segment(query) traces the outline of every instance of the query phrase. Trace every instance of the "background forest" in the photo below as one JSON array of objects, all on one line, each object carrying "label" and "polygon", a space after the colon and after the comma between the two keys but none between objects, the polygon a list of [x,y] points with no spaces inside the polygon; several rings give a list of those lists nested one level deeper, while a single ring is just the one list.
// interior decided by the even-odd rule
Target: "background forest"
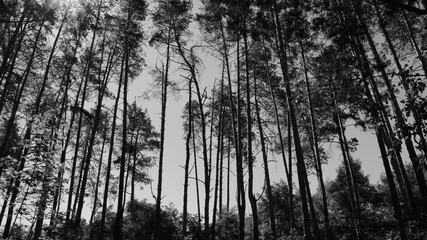
[{"label": "background forest", "polygon": [[[427,0],[334,0],[312,1],[286,0],[88,0],[0,0],[0,239],[307,239],[422,239],[427,233],[427,101],[426,96]],[[168,122],[180,122],[183,132],[175,146],[186,151],[184,155],[176,154],[173,159],[181,168],[174,169],[175,174],[183,175],[183,182],[173,182],[181,193],[182,207],[161,201],[168,191],[164,184],[165,154],[173,150],[165,144],[169,133],[166,128]],[[359,142],[347,134],[349,128],[369,132],[373,137],[371,161],[380,161],[383,167],[380,181],[373,185],[362,169],[363,161],[353,157]],[[321,170],[331,157],[326,147],[333,144],[339,160],[336,178],[328,180]],[[284,167],[279,182],[274,182],[269,172],[274,160]],[[147,111],[148,98],[159,103],[158,114]],[[185,102],[183,109],[167,108],[178,97]],[[181,119],[167,118],[169,111],[180,111]],[[262,178],[262,192],[255,187]]]}]

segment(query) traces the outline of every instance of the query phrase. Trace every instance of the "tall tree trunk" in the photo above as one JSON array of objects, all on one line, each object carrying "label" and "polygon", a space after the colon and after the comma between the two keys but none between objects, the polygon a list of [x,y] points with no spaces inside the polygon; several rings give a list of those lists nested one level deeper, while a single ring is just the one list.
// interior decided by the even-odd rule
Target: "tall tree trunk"
[{"label": "tall tree trunk", "polygon": [[[92,128],[88,150],[87,155],[85,159],[85,168],[83,173],[83,177],[81,185],[81,189],[79,197],[78,205],[76,213],[75,221],[75,225],[78,226],[80,225],[82,210],[83,212],[83,207],[86,189],[86,185],[88,177],[90,166],[97,130],[100,123],[101,109],[106,86],[106,84],[99,90],[98,97],[98,101]],[[97,12],[96,20],[90,49],[88,59],[88,65],[86,70],[85,83],[86,86],[88,79],[89,81],[90,72],[92,68],[92,58],[94,43],[96,36],[96,30],[98,26],[99,22],[102,3],[102,0],[100,0]]]},{"label": "tall tree trunk", "polygon": [[307,195],[305,185],[306,171],[302,149],[299,134],[293,102],[291,90],[290,85],[290,80],[288,74],[287,57],[287,53],[284,40],[282,34],[282,29],[281,24],[279,18],[279,12],[278,7],[276,2],[274,5],[274,12],[276,37],[278,41],[278,52],[280,64],[284,80],[286,87],[286,99],[289,110],[289,115],[292,126],[292,130],[295,149],[297,162],[297,171],[302,208],[304,227],[304,238],[307,240],[312,240],[312,235],[310,230],[310,226],[309,209],[307,203]]},{"label": "tall tree trunk", "polygon": [[[220,219],[222,218],[223,202],[223,181],[224,155],[224,126],[222,132],[223,136],[221,138],[221,151],[220,158],[219,175],[219,204],[218,202],[219,209],[218,218]],[[224,112],[223,113],[224,115]],[[224,122],[224,119],[223,120]]]},{"label": "tall tree trunk", "polygon": [[[113,232],[114,240],[121,240],[122,238],[121,230],[122,226],[124,209],[123,195],[124,185],[124,179],[126,158],[127,144],[127,98],[129,71],[129,48],[127,35],[125,40],[124,61],[124,67],[123,90],[123,113],[122,117],[123,121],[122,126],[122,145],[120,161],[119,182],[118,198],[116,218],[114,224]],[[128,13],[128,18],[130,18],[130,13]]]},{"label": "tall tree trunk", "polygon": [[[89,140],[86,136],[85,141],[85,143],[83,153],[82,160],[80,163],[80,167],[78,175],[78,180],[76,189],[75,194],[73,205],[71,212],[72,217],[74,217],[76,212],[78,201],[81,189],[81,185],[83,176],[84,168],[85,168],[84,159],[86,158],[88,149]],[[78,229],[73,229],[76,230]],[[72,192],[71,193],[72,195]]]},{"label": "tall tree trunk", "polygon": [[[392,206],[393,204],[395,218],[398,220],[398,224],[400,236],[400,239],[407,240],[405,225],[401,211],[399,202],[399,198],[397,193],[393,175],[391,171],[390,164],[388,160],[389,152],[385,149],[386,144],[383,139],[386,139],[386,132],[383,125],[379,123],[380,114],[375,104],[377,104],[372,96],[367,79],[366,73],[361,69],[361,73],[366,95],[371,105],[372,121],[376,125],[375,130],[376,135],[378,144],[380,149],[381,156],[385,170],[387,179],[389,186],[392,199]],[[393,156],[390,157],[393,158]]]},{"label": "tall tree trunk", "polygon": [[325,233],[326,239],[332,239],[332,233],[330,230],[329,221],[329,217],[328,204],[325,185],[324,184],[322,166],[320,155],[318,140],[317,133],[316,123],[314,115],[314,111],[312,101],[310,84],[308,76],[308,70],[306,65],[305,52],[304,46],[301,38],[298,33],[298,40],[300,47],[301,53],[304,72],[305,82],[306,83],[307,95],[309,106],[310,121],[313,143],[315,162],[315,166],[319,185],[321,192],[322,198],[323,210],[325,225]]},{"label": "tall tree trunk", "polygon": [[161,225],[161,207],[162,191],[163,169],[164,147],[166,115],[167,97],[168,88],[169,82],[170,54],[170,46],[171,42],[172,26],[169,24],[167,40],[166,59],[166,66],[162,75],[162,81],[161,112],[161,118],[160,141],[160,147],[159,166],[158,173],[157,194],[156,201],[155,220],[155,224],[154,239],[156,240],[160,239],[160,233],[162,232]]},{"label": "tall tree trunk", "polygon": [[251,207],[252,212],[253,228],[253,236],[255,240],[259,239],[258,214],[255,195],[254,196],[253,189],[254,176],[253,173],[253,162],[254,160],[252,154],[252,126],[251,105],[250,82],[249,61],[248,54],[249,56],[248,41],[248,37],[246,31],[247,27],[246,24],[246,15],[245,13],[244,22],[244,26],[245,32],[243,33],[244,47],[245,62],[246,66],[245,68],[246,88],[246,106],[247,128],[247,151],[248,173],[248,196]]},{"label": "tall tree trunk", "polygon": [[[130,164],[131,166],[131,156],[132,156],[128,150],[127,151],[127,163],[126,174],[124,182],[123,200],[123,208],[125,208],[126,202],[126,197],[128,192],[127,187],[128,189],[128,184],[129,174],[131,169]],[[133,143],[133,138],[134,134],[132,133],[131,132],[130,143],[126,145],[131,146],[135,143]],[[130,147],[126,148],[129,149],[129,148]]]},{"label": "tall tree trunk", "polygon": [[130,199],[131,203],[134,203],[135,201],[135,183],[136,179],[135,175],[136,173],[137,155],[137,150],[139,135],[139,130],[137,130],[135,139],[135,143],[134,144],[135,148],[133,152],[133,159],[132,170],[131,187],[131,195]]},{"label": "tall tree trunk", "polygon": [[122,61],[118,87],[117,94],[115,101],[113,113],[113,120],[111,129],[111,133],[109,146],[109,150],[107,164],[105,180],[104,193],[103,198],[102,211],[100,223],[101,224],[100,228],[100,232],[98,236],[98,240],[104,240],[105,232],[105,228],[107,208],[109,191],[110,182],[111,174],[111,168],[112,160],[114,149],[115,131],[116,127],[117,115],[118,108],[120,96],[123,80],[123,75],[124,61]]},{"label": "tall tree trunk", "polygon": [[187,220],[188,210],[188,189],[189,183],[188,185],[189,175],[189,169],[191,152],[190,151],[190,146],[192,135],[192,124],[193,120],[192,111],[192,82],[190,78],[188,81],[188,126],[185,146],[186,148],[186,154],[184,170],[184,182],[183,205],[183,223],[182,227],[183,227],[182,231],[184,236],[184,239],[187,235],[187,224],[188,218]]},{"label": "tall tree trunk", "polygon": [[237,111],[236,116],[237,114],[237,138],[239,139],[237,143],[239,151],[239,158],[236,158],[237,185],[237,200],[239,219],[239,240],[243,240],[245,235],[245,230],[244,232],[245,224],[245,211],[246,205],[244,183],[243,158],[243,152],[242,135],[242,131],[243,125],[242,127],[241,110],[241,91],[240,68],[240,34],[237,41],[236,51],[237,67],[237,77],[236,75],[237,81]]},{"label": "tall tree trunk", "polygon": [[[50,230],[52,231],[55,226],[56,226],[57,222],[57,215],[61,201],[60,202],[62,185],[63,174],[65,167],[66,154],[71,137],[72,128],[75,120],[75,111],[72,111],[71,116],[69,123],[69,128],[65,137],[65,142],[63,139],[63,144],[61,152],[60,159],[61,166],[58,172],[57,178],[56,178],[59,184],[56,186],[55,191],[53,198],[53,204],[51,217],[50,222]],[[71,72],[74,65],[75,64],[71,64],[66,71],[66,76],[64,77],[65,81],[65,89],[63,95],[62,102],[62,106],[60,116],[62,116],[66,110],[67,106],[68,95],[68,91],[70,87]],[[81,86],[82,88],[82,83],[80,83],[79,86],[74,104],[74,106],[78,106],[78,100],[80,96]],[[79,36],[73,51],[73,56],[75,57],[80,44],[80,40],[81,34]],[[62,120],[62,117],[57,118]]]},{"label": "tall tree trunk", "polygon": [[[90,217],[89,224],[92,224],[93,222],[94,217],[97,211],[99,186],[100,182],[100,178],[102,167],[104,150],[106,139],[106,135],[107,135],[106,131],[107,126],[106,124],[103,135],[102,147],[101,148],[99,163],[98,165],[97,176],[96,181],[94,189],[94,199],[93,206]],[[91,240],[93,237],[93,231],[91,231]],[[108,115],[107,118],[108,120]],[[106,123],[107,124],[107,120]]]},{"label": "tall tree trunk", "polygon": [[338,111],[338,104],[335,91],[332,85],[332,80],[331,78],[329,83],[331,91],[333,102],[333,106],[336,110],[336,114],[333,116],[338,132],[339,141],[341,149],[344,164],[345,168],[347,185],[349,189],[350,201],[352,212],[354,228],[356,239],[360,240],[364,238],[363,234],[363,230],[361,226],[360,215],[360,204],[359,206],[357,187],[355,183],[354,178],[351,156],[349,154],[348,149],[346,146],[345,130],[343,126],[342,120],[339,112]]},{"label": "tall tree trunk", "polygon": [[195,175],[196,189],[196,195],[198,214],[198,229],[201,233],[202,230],[201,223],[201,211],[200,202],[199,183],[198,171],[197,162],[197,154],[195,138],[194,126],[194,122],[193,124],[193,128],[191,129],[192,133],[193,152],[194,164]]},{"label": "tall tree trunk", "polygon": [[227,155],[227,184],[226,201],[226,205],[227,213],[229,212],[230,208],[230,172],[231,154],[231,144],[230,135],[229,133],[227,140],[228,138]]},{"label": "tall tree trunk", "polygon": [[204,162],[204,175],[205,195],[205,199],[204,214],[205,220],[204,225],[205,229],[204,233],[205,235],[205,239],[208,239],[210,235],[209,224],[209,217],[210,211],[209,207],[210,197],[210,171],[211,167],[209,164],[207,149],[206,124],[206,117],[204,109],[203,98],[197,78],[196,70],[194,63],[191,63],[184,52],[180,38],[176,31],[174,33],[175,37],[175,41],[177,45],[178,51],[188,69],[190,73],[195,86],[197,98],[201,121],[202,141],[202,150]]},{"label": "tall tree trunk", "polygon": [[[82,98],[80,106],[75,106],[75,111],[80,111],[79,116],[77,129],[75,146],[71,174],[70,179],[69,192],[67,209],[66,216],[66,222],[71,221],[70,217],[72,201],[72,197],[74,189],[74,184],[75,172],[77,164],[78,152],[79,152],[82,128],[83,120],[83,112],[86,100],[87,91],[88,85],[88,81],[89,71],[91,59],[95,37],[95,31],[94,29],[91,44],[89,51],[89,55],[88,62],[86,63],[84,71],[87,72],[82,79],[83,90],[82,94]],[[84,160],[83,159],[82,164],[83,164]],[[76,197],[77,199],[77,194]]]},{"label": "tall tree trunk", "polygon": [[[220,27],[224,59],[226,64],[226,70],[228,82],[228,88],[231,110],[232,123],[234,144],[235,148],[236,157],[236,161],[237,195],[237,200],[239,219],[239,240],[244,240],[245,205],[244,190],[242,150],[241,137],[241,133],[240,129],[241,125],[240,114],[240,73],[239,60],[240,56],[239,51],[239,40],[237,40],[237,49],[236,53],[237,65],[237,111],[235,108],[236,105],[234,101],[234,97],[232,89],[231,73],[230,68],[228,53],[228,46],[226,42],[226,37],[222,20],[220,22]],[[229,209],[229,191],[227,194],[227,209]],[[230,170],[228,166],[228,175]]]},{"label": "tall tree trunk", "polygon": [[[214,202],[212,218],[211,237],[212,240],[216,239],[216,225],[217,213],[218,197],[219,185],[219,181],[221,181],[220,176],[220,163],[223,153],[223,139],[224,125],[223,120],[224,116],[223,109],[224,108],[223,104],[223,99],[224,77],[224,68],[223,68],[221,80],[221,83],[219,97],[220,105],[218,126],[217,137],[217,141],[216,164],[215,180],[214,193]],[[211,127],[214,123],[212,118]],[[218,206],[221,208],[221,205]]]},{"label": "tall tree trunk", "polygon": [[277,234],[275,217],[274,208],[274,203],[272,197],[272,193],[268,163],[267,152],[263,128],[261,121],[258,94],[258,88],[257,83],[254,77],[254,86],[255,90],[254,90],[256,117],[257,125],[260,138],[260,142],[264,167],[265,182],[266,186],[266,191],[268,202],[268,207],[270,222],[271,231],[273,236],[273,239],[277,239]]}]

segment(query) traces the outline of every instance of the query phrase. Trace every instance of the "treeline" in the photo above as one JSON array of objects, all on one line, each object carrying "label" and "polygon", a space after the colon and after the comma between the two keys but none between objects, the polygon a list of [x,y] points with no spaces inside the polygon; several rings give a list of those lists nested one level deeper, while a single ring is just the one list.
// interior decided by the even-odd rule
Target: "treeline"
[{"label": "treeline", "polygon": [[[336,239],[420,239],[427,228],[426,138],[426,100],[425,96],[427,64],[423,51],[426,37],[424,1],[330,0],[321,1],[275,0],[240,1],[220,0],[202,1],[201,11],[193,11],[193,2],[184,0],[145,1],[141,0],[114,1],[108,0],[69,2],[7,0],[0,2],[0,57],[0,188],[2,199],[0,214],[1,231],[3,239]],[[168,106],[171,91],[180,89],[188,100],[183,113],[185,159],[180,159],[184,178],[182,214],[173,207],[162,206],[165,141]],[[358,139],[348,139],[345,128],[350,123],[374,134],[381,159],[384,169],[383,182],[372,186],[361,170],[361,163],[352,157]],[[150,45],[160,53],[151,72],[161,108],[159,133],[154,129],[143,102],[130,101],[129,89],[145,68],[144,51]],[[336,180],[325,182],[321,167],[329,157],[322,145],[333,142],[337,144],[342,160]],[[220,66],[205,66],[206,70],[219,69],[212,88],[202,79],[203,57],[207,52],[217,58]],[[269,158],[277,155],[284,166],[283,182],[275,184],[270,181]],[[156,183],[155,204],[149,204],[136,196],[140,187],[151,182]],[[254,192],[254,169],[257,160],[264,169],[264,192]],[[194,215],[188,213],[188,197],[196,198],[198,213]],[[317,176],[318,193],[311,192],[308,174]],[[154,181],[149,178],[148,170],[153,167],[159,172]],[[196,185],[196,196],[189,196],[190,180]],[[202,39],[193,39],[196,28],[200,28]]]}]

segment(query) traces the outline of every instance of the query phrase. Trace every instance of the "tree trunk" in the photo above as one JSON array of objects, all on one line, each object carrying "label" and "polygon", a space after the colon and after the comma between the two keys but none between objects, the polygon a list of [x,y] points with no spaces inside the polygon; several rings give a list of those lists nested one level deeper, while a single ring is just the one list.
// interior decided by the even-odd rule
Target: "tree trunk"
[{"label": "tree trunk", "polygon": [[274,12],[276,37],[278,41],[278,52],[280,64],[284,80],[286,87],[286,100],[288,105],[289,111],[289,115],[292,126],[292,130],[297,162],[297,170],[298,176],[299,188],[301,199],[303,217],[304,227],[304,238],[307,240],[312,240],[312,235],[310,230],[310,226],[309,209],[307,203],[307,195],[305,185],[306,171],[303,154],[299,134],[296,118],[295,110],[294,109],[291,90],[290,85],[290,80],[288,75],[287,56],[285,45],[282,34],[282,29],[281,24],[279,19],[279,15],[277,3],[275,3]]},{"label": "tree trunk", "polygon": [[275,220],[274,205],[272,197],[272,191],[271,187],[269,170],[268,165],[267,151],[266,149],[264,133],[262,123],[261,124],[260,110],[258,101],[258,89],[256,79],[254,79],[254,83],[255,91],[254,89],[255,101],[256,119],[260,138],[260,142],[264,167],[265,182],[266,186],[266,191],[268,202],[268,207],[270,220],[270,224],[271,230],[273,237],[273,239],[277,239],[276,221]]},{"label": "tree trunk", "polygon": [[[97,172],[97,176],[95,185],[94,194],[94,201],[92,210],[89,222],[90,226],[93,222],[94,217],[97,211],[98,197],[99,188],[100,178],[102,168],[103,156],[106,138],[106,132],[107,124],[104,130],[103,137],[103,138],[100,156],[98,168]],[[95,232],[91,231],[91,236],[93,235],[93,233]],[[91,237],[92,240],[93,237]],[[108,120],[108,115],[107,118]]]},{"label": "tree trunk", "polygon": [[188,210],[188,189],[189,169],[191,152],[190,151],[190,145],[192,134],[192,123],[193,119],[192,112],[192,83],[191,79],[189,79],[188,84],[188,125],[186,141],[185,145],[186,149],[186,154],[184,170],[184,183],[183,204],[183,227],[182,231],[184,236],[184,239],[187,235],[187,224],[188,218],[187,220]]},{"label": "tree trunk", "polygon": [[111,130],[111,134],[110,138],[108,158],[107,163],[104,192],[103,198],[102,211],[100,223],[101,224],[100,228],[100,232],[97,240],[104,240],[105,232],[105,226],[107,209],[108,199],[109,187],[111,175],[111,168],[112,160],[114,149],[115,131],[116,127],[117,115],[118,108],[120,96],[123,79],[123,74],[122,76],[124,65],[124,61],[122,61],[118,87],[117,94],[114,106],[113,115],[113,120]]},{"label": "tree trunk", "polygon": [[[99,90],[98,97],[98,101],[92,128],[90,140],[87,155],[85,159],[85,168],[83,173],[83,177],[81,185],[81,189],[79,197],[78,205],[76,213],[75,221],[75,225],[79,226],[80,224],[84,201],[86,189],[86,185],[88,177],[88,174],[94,146],[97,130],[100,123],[101,109],[106,86],[105,85]],[[91,46],[89,51],[88,64],[86,71],[85,82],[85,86],[89,79],[90,73],[92,66],[92,56],[95,38],[96,38],[96,30],[98,26],[99,22],[102,3],[102,0],[100,0],[97,12],[95,27],[94,27]]]},{"label": "tree trunk", "polygon": [[[235,105],[232,87],[231,74],[229,61],[228,54],[228,47],[226,41],[226,36],[225,36],[223,23],[224,22],[220,21],[220,29],[225,61],[226,65],[226,69],[228,82],[228,88],[231,110],[232,123],[234,144],[235,148],[236,157],[236,161],[237,195],[237,200],[239,219],[239,240],[244,240],[245,205],[244,190],[242,150],[241,137],[241,133],[240,129],[241,125],[240,112],[240,73],[239,60],[240,56],[239,51],[239,40],[237,40],[237,84],[237,110],[235,109],[236,103]],[[227,201],[227,209],[229,209],[229,186],[228,184]],[[228,166],[228,175],[230,170]],[[230,154],[227,156],[230,157]]]},{"label": "tree trunk", "polygon": [[380,117],[376,105],[369,88],[369,85],[366,79],[366,75],[362,69],[360,69],[365,90],[365,93],[371,105],[372,120],[375,125],[376,123],[375,131],[377,139],[378,144],[380,149],[381,156],[385,170],[386,175],[389,186],[392,199],[392,206],[393,204],[395,218],[398,220],[398,224],[400,236],[400,239],[407,240],[406,234],[405,225],[401,211],[397,192],[392,172],[391,171],[390,164],[387,158],[389,155],[385,147],[384,139],[386,139],[386,132],[384,129],[384,125],[379,124],[379,119]]},{"label": "tree trunk", "polygon": [[131,183],[131,195],[130,199],[131,203],[134,203],[135,201],[135,176],[136,172],[137,156],[137,150],[139,134],[139,130],[137,130],[135,139],[135,143],[134,144],[135,148],[133,154],[132,174]]},{"label": "tree trunk", "polygon": [[[113,230],[114,240],[121,240],[122,238],[121,230],[122,226],[124,209],[123,195],[124,185],[124,179],[126,158],[127,144],[127,98],[129,71],[129,49],[127,35],[125,40],[124,61],[124,67],[123,90],[123,113],[122,117],[123,121],[122,140],[122,145],[120,161],[119,181],[118,198],[116,218],[114,224]],[[130,13],[128,13],[128,18],[130,18]]]},{"label": "tree trunk", "polygon": [[196,70],[194,64],[190,63],[185,54],[181,44],[180,38],[175,30],[175,41],[177,45],[178,51],[188,69],[190,73],[196,89],[196,93],[198,102],[199,111],[200,111],[202,138],[202,148],[204,163],[204,172],[205,198],[204,214],[205,220],[205,232],[204,230],[205,239],[208,239],[210,235],[209,226],[209,215],[210,211],[209,207],[210,195],[210,170],[211,168],[209,164],[207,149],[207,145],[206,140],[207,140],[206,133],[206,123],[202,93],[198,84]]},{"label": "tree trunk", "polygon": [[161,112],[161,118],[160,141],[160,147],[159,166],[158,173],[157,194],[156,201],[155,220],[155,224],[154,239],[156,240],[160,239],[160,235],[162,231],[161,226],[161,207],[162,191],[163,169],[164,148],[165,130],[166,111],[167,101],[167,96],[169,81],[170,55],[171,35],[172,27],[173,26],[169,25],[167,41],[166,58],[166,66],[162,75],[162,81]]},{"label": "tree trunk", "polygon": [[[223,104],[224,72],[223,70],[222,73],[221,84],[219,98],[220,104],[220,108],[217,137],[217,141],[216,164],[215,180],[214,193],[214,202],[212,220],[211,235],[211,239],[214,240],[216,237],[216,225],[217,213],[218,197],[219,185],[219,181],[221,181],[220,176],[221,166],[220,162],[223,154],[223,134],[224,130],[223,117],[224,116],[223,109],[224,108]],[[213,117],[212,119],[211,126],[213,126]],[[221,208],[221,205],[218,206]],[[212,111],[213,113],[213,108]]]},{"label": "tree trunk", "polygon": [[[246,87],[246,106],[247,128],[247,150],[248,172],[248,196],[251,207],[252,212],[253,228],[253,236],[255,240],[259,240],[258,216],[258,214],[255,195],[254,196],[253,189],[254,176],[253,173],[253,162],[254,160],[252,154],[252,125],[251,106],[250,81],[249,64],[249,60],[248,55],[249,55],[247,35],[246,33],[243,34],[244,42],[244,51],[246,67],[245,69]],[[244,24],[246,25],[246,19]]]},{"label": "tree trunk", "polygon": [[[69,143],[71,136],[72,129],[75,119],[75,111],[72,111],[70,120],[69,124],[69,128],[65,138],[65,143],[63,140],[63,146],[61,151],[60,160],[61,166],[56,179],[60,184],[56,187],[55,192],[53,198],[53,202],[52,213],[50,221],[50,230],[51,232],[57,223],[57,215],[61,201],[60,200],[62,186],[63,174],[65,166],[66,155]],[[60,116],[62,116],[64,111],[66,111],[67,105],[68,95],[68,91],[70,87],[71,72],[74,64],[71,64],[68,68],[66,72],[65,81],[65,89],[63,95],[62,102],[62,106]],[[76,45],[73,51],[73,56],[75,57],[77,53],[79,47],[80,39],[81,35],[79,35],[77,42],[76,40]],[[79,86],[74,104],[74,106],[78,106],[78,101],[80,94],[82,83]],[[62,117],[57,118],[62,120]]]},{"label": "tree trunk", "polygon": [[301,38],[298,34],[298,41],[300,46],[303,66],[304,72],[305,81],[307,90],[307,95],[309,107],[310,120],[311,130],[311,136],[313,141],[312,145],[314,150],[315,164],[316,171],[319,185],[321,192],[322,198],[323,210],[325,225],[325,233],[326,239],[332,239],[332,233],[330,229],[329,222],[329,217],[328,204],[325,186],[324,184],[322,166],[320,155],[318,140],[317,133],[316,123],[314,115],[314,111],[311,96],[311,91],[310,84],[308,76],[308,70],[306,64],[305,55],[305,51],[303,43]]},{"label": "tree trunk", "polygon": [[202,230],[201,225],[201,210],[200,203],[199,184],[198,170],[197,163],[197,153],[195,139],[194,124],[193,122],[192,135],[193,149],[194,167],[195,173],[196,191],[197,204],[198,214],[198,229],[201,233]]}]

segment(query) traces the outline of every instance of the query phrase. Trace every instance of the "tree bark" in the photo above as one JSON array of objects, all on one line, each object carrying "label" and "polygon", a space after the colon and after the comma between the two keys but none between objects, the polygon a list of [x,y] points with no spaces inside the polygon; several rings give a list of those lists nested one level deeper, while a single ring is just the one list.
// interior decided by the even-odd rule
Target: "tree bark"
[{"label": "tree bark", "polygon": [[255,89],[254,92],[255,102],[256,118],[260,139],[260,143],[262,152],[262,156],[264,167],[264,173],[265,179],[264,179],[266,186],[266,191],[268,202],[268,207],[270,222],[271,231],[273,236],[273,239],[277,239],[277,234],[275,217],[274,208],[274,203],[272,197],[272,193],[268,163],[267,152],[266,147],[263,127],[261,121],[260,110],[258,101],[258,89],[256,79],[254,79],[254,85]]},{"label": "tree bark", "polygon": [[165,130],[166,111],[167,101],[167,96],[169,81],[170,55],[171,35],[172,33],[171,18],[169,18],[169,24],[167,40],[166,53],[166,66],[162,73],[162,81],[161,112],[161,118],[160,141],[160,147],[159,166],[158,173],[157,194],[156,201],[155,220],[155,224],[154,239],[156,240],[160,239],[160,235],[162,231],[161,226],[161,207],[162,191],[163,169],[164,148]]},{"label": "tree bark", "polygon": [[113,113],[113,117],[111,131],[110,141],[109,146],[109,150],[107,163],[104,192],[103,198],[102,211],[100,223],[101,224],[100,228],[100,232],[97,240],[104,240],[105,234],[105,227],[107,208],[108,201],[109,189],[111,174],[111,167],[113,154],[114,150],[115,130],[116,128],[117,114],[119,102],[123,79],[123,74],[122,76],[124,65],[124,61],[122,61],[118,87],[117,94],[115,101]]},{"label": "tree bark", "polygon": [[307,203],[307,196],[305,184],[306,174],[306,169],[300,139],[294,106],[290,85],[290,80],[288,75],[287,56],[287,52],[285,47],[285,43],[283,37],[281,24],[279,18],[279,12],[278,7],[275,1],[273,12],[274,11],[276,37],[278,41],[278,54],[279,60],[284,82],[286,87],[286,99],[289,111],[289,115],[292,126],[292,130],[295,149],[297,162],[297,170],[298,176],[299,188],[301,199],[303,217],[304,227],[304,238],[307,240],[312,240],[312,235],[310,229],[310,224],[309,209]]},{"label": "tree bark", "polygon": [[188,216],[187,218],[188,212],[188,190],[189,182],[188,184],[189,176],[189,169],[191,152],[190,151],[190,146],[192,135],[192,124],[193,120],[192,109],[192,82],[190,78],[188,81],[188,126],[185,146],[186,150],[186,154],[184,170],[184,177],[183,210],[183,223],[182,227],[183,227],[182,231],[184,236],[184,239],[187,235],[187,226]]}]

